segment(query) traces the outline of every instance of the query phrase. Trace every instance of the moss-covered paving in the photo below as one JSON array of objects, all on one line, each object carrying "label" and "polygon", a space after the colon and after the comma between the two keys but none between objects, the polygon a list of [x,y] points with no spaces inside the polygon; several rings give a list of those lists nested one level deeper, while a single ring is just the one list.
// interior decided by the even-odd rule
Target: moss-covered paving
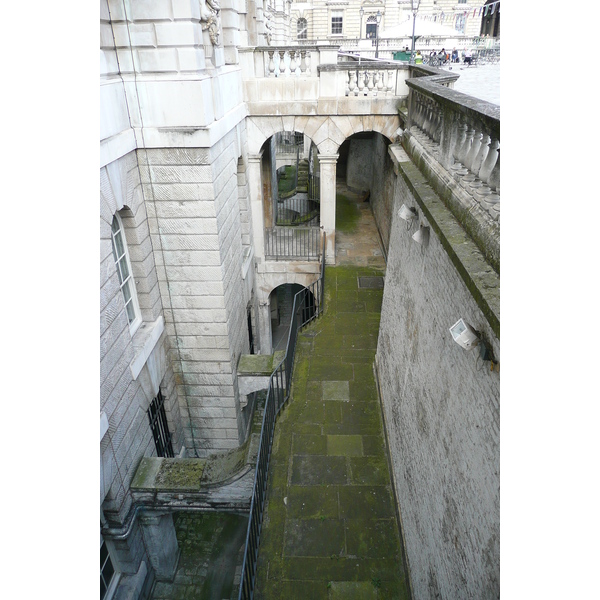
[{"label": "moss-covered paving", "polygon": [[359,289],[358,276],[383,276],[383,270],[365,267],[340,266],[327,268],[325,278],[325,314],[299,334],[290,400],[277,421],[270,467],[266,509],[261,536],[255,596],[256,600],[365,599],[373,598],[399,600],[409,597],[393,494],[387,460],[381,413],[372,367],[376,348],[383,289]]},{"label": "moss-covered paving", "polygon": [[242,560],[248,520],[248,516],[213,512],[209,513],[185,513],[181,512],[174,515],[174,519],[178,543],[181,553],[173,582],[157,582],[152,593],[151,600],[237,600],[239,587],[235,574]]}]

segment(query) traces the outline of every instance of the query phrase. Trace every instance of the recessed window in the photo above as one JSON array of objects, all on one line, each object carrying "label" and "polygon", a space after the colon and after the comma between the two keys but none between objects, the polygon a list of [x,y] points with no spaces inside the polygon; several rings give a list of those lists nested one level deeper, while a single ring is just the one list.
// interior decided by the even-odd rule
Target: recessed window
[{"label": "recessed window", "polygon": [[164,406],[164,398],[160,389],[158,394],[153,400],[148,409],[148,415],[158,457],[166,457],[173,458],[174,454]]},{"label": "recessed window", "polygon": [[120,287],[124,302],[131,333],[135,331],[141,322],[141,318],[134,281],[132,275],[130,262],[122,222],[118,214],[115,214],[112,224],[112,248],[114,259],[116,264]]},{"label": "recessed window", "polygon": [[331,16],[331,35],[341,35],[343,32],[343,11],[332,11]]},{"label": "recessed window", "polygon": [[106,596],[115,574],[115,570],[108,551],[105,541],[101,538],[100,557],[100,600],[103,600]]},{"label": "recessed window", "polygon": [[299,18],[297,22],[297,39],[307,39],[307,20],[304,18]]},{"label": "recessed window", "polygon": [[377,24],[375,16],[371,16],[367,18],[366,31],[366,39],[375,39],[377,32]]}]

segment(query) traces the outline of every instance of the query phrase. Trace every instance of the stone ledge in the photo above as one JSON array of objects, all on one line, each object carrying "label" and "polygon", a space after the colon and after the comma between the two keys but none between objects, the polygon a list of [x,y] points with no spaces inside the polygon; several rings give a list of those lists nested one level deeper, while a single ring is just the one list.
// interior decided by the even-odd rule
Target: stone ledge
[{"label": "stone ledge", "polygon": [[476,244],[467,234],[459,222],[445,205],[402,147],[398,145],[390,148],[389,153],[394,163],[395,169],[407,184],[414,198],[448,255],[498,339],[500,338],[500,276],[492,267]]},{"label": "stone ledge", "polygon": [[151,354],[164,330],[164,321],[162,315],[153,323],[144,322],[139,328],[133,338],[133,343],[136,354],[130,365],[130,369],[134,380],[136,380]]}]

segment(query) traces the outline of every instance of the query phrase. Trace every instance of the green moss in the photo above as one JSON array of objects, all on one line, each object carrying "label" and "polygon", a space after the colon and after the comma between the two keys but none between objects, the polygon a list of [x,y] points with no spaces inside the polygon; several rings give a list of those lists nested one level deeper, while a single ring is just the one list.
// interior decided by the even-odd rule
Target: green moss
[{"label": "green moss", "polygon": [[340,231],[344,233],[351,233],[355,231],[359,220],[360,214],[356,204],[343,194],[339,193],[336,196],[336,231]]}]

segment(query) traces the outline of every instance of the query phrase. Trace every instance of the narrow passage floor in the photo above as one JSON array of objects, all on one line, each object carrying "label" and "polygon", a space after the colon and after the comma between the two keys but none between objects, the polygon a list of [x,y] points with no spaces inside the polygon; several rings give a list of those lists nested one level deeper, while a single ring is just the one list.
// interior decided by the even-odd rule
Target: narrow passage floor
[{"label": "narrow passage floor", "polygon": [[[362,599],[408,599],[408,592],[379,401],[373,371],[383,291],[379,284],[386,268],[376,239],[372,240],[372,228],[359,226],[362,220],[373,219],[369,206],[362,207],[362,198],[338,187],[338,215],[350,215],[352,222],[337,222],[338,240],[344,244],[343,262],[357,262],[364,265],[347,264],[325,268],[325,312],[317,321],[303,330],[298,338],[291,396],[276,425],[269,477],[266,509],[261,536],[255,598],[259,600]],[[359,244],[364,249],[359,260],[348,260]]]}]

